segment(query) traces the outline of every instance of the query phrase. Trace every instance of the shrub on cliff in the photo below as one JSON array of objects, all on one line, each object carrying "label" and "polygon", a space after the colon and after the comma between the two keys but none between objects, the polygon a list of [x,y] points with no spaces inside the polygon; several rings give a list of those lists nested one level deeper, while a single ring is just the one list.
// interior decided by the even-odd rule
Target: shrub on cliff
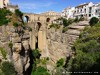
[{"label": "shrub on cliff", "polygon": [[18,9],[16,9],[15,12],[15,14],[21,18],[22,20],[23,13]]},{"label": "shrub on cliff", "polygon": [[99,20],[98,18],[94,17],[92,17],[89,22],[90,26],[94,26]]},{"label": "shrub on cliff", "polygon": [[64,59],[62,58],[58,60],[56,64],[57,66],[58,67],[65,65],[64,64]]},{"label": "shrub on cliff", "polygon": [[50,75],[48,71],[46,71],[48,70],[43,67],[39,66],[36,70],[36,71],[31,73],[31,75]]},{"label": "shrub on cliff", "polygon": [[0,65],[0,68],[1,70],[4,75],[16,75],[16,72],[14,66],[11,62],[6,61],[4,62]]},{"label": "shrub on cliff", "polygon": [[10,23],[10,19],[6,17],[8,16],[12,13],[8,10],[4,9],[0,9],[0,26],[3,25],[7,25],[8,23],[9,21]]},{"label": "shrub on cliff", "polygon": [[4,48],[0,47],[0,52],[5,60],[8,59],[6,58],[7,54]]},{"label": "shrub on cliff", "polygon": [[14,22],[13,25],[14,27],[18,27],[19,26],[17,22]]},{"label": "shrub on cliff", "polygon": [[56,24],[54,24],[54,23],[50,25],[50,29],[51,28],[59,29],[60,27],[60,25]]},{"label": "shrub on cliff", "polygon": [[[73,48],[72,48],[76,53],[75,52],[76,56],[75,54],[73,61],[72,59],[72,62],[70,71],[85,72],[87,71],[90,72],[100,72],[100,63],[99,65],[100,61],[100,25],[96,24],[98,25],[92,26],[94,27],[87,28],[84,30],[79,38],[74,44]],[[74,75],[76,74],[71,74]],[[86,75],[85,73],[84,75]]]}]

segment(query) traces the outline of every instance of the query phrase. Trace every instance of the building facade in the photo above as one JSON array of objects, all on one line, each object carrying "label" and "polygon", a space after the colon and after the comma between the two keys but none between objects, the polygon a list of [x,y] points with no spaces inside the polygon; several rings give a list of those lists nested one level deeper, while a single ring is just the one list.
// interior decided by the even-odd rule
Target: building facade
[{"label": "building facade", "polygon": [[88,2],[90,3],[85,3],[78,5],[75,7],[71,7],[65,8],[62,12],[61,16],[68,19],[71,18],[78,18],[82,17],[86,20],[88,20],[92,18],[93,17],[95,17],[100,18],[100,3],[93,4],[92,2]]},{"label": "building facade", "polygon": [[9,2],[9,0],[0,0],[0,8],[6,8],[8,6]]},{"label": "building facade", "polygon": [[69,8],[65,8],[62,12],[61,16],[67,18],[67,19],[72,18],[74,18],[75,7],[67,7]]},{"label": "building facade", "polygon": [[93,15],[91,16],[95,17],[100,18],[100,3],[97,3],[93,5],[92,9],[92,13]]},{"label": "building facade", "polygon": [[91,13],[93,12],[92,9],[94,8],[92,8],[94,4],[91,2],[87,3],[84,3],[79,5],[75,7],[75,11],[74,16],[80,18],[80,17],[84,17],[86,19],[90,19],[91,18],[93,14]]}]

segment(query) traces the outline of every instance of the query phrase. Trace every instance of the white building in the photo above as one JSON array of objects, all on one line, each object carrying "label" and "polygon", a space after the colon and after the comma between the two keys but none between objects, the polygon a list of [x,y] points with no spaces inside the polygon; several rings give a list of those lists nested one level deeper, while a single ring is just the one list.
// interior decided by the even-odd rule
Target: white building
[{"label": "white building", "polygon": [[0,0],[0,8],[6,8],[8,6],[9,2],[9,0]]},{"label": "white building", "polygon": [[75,7],[75,11],[74,16],[80,18],[80,17],[84,17],[86,19],[90,19],[91,18],[93,14],[92,15],[92,11],[93,13],[92,8],[94,4],[91,2],[87,3],[84,3],[79,5]]},{"label": "white building", "polygon": [[71,7],[65,8],[62,12],[61,16],[68,19],[71,18],[73,18],[78,17],[76,18],[84,17],[84,19],[88,20],[92,18],[93,17],[95,17],[100,18],[100,3],[92,4],[94,3],[90,2],[88,3],[84,3],[79,5],[75,7]]},{"label": "white building", "polygon": [[92,15],[93,13],[92,17],[95,17],[100,18],[100,3],[97,3],[93,5],[92,10]]},{"label": "white building", "polygon": [[60,16],[67,18],[67,19],[72,18],[74,18],[75,7],[69,7],[67,8],[66,8],[62,11],[62,15]]}]

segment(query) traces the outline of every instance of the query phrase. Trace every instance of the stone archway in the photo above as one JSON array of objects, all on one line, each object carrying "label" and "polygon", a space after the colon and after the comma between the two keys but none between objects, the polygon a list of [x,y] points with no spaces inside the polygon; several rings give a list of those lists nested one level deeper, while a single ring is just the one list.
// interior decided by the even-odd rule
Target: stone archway
[{"label": "stone archway", "polygon": [[50,22],[50,18],[48,18],[47,17],[46,22]]},{"label": "stone archway", "polygon": [[27,15],[23,17],[23,21],[27,23],[29,22],[29,15],[28,17]]}]

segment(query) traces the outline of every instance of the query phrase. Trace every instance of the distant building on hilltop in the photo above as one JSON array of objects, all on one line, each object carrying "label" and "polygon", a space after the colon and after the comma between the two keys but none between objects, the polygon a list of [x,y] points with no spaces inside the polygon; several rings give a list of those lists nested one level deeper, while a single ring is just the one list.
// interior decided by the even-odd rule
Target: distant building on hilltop
[{"label": "distant building on hilltop", "polygon": [[10,4],[9,0],[0,0],[0,8],[4,8],[10,10],[11,12],[15,12],[16,9],[18,9],[18,5],[14,5]]},{"label": "distant building on hilltop", "polygon": [[40,14],[45,15],[54,16],[52,15],[56,16],[60,16],[61,14],[57,12],[52,11],[48,11]]}]

